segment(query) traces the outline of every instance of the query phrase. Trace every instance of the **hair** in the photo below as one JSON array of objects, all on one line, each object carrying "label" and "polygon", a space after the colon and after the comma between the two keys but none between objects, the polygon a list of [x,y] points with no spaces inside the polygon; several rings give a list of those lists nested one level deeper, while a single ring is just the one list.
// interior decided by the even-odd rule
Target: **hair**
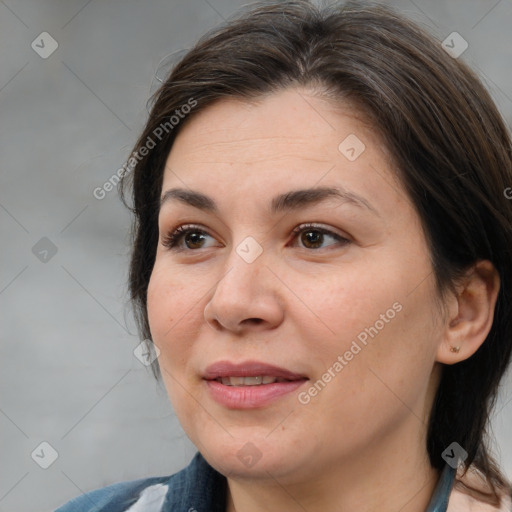
[{"label": "hair", "polygon": [[[147,312],[147,291],[157,249],[159,204],[165,163],[177,134],[195,114],[224,97],[251,101],[296,85],[309,88],[334,101],[351,105],[371,123],[389,151],[402,184],[417,211],[426,236],[439,297],[443,297],[478,260],[489,260],[499,273],[500,285],[492,326],[484,343],[471,357],[454,365],[444,365],[428,423],[427,448],[431,465],[440,470],[445,464],[441,453],[455,440],[469,453],[463,465],[466,472],[472,462],[484,476],[499,504],[496,488],[508,485],[486,445],[489,415],[496,402],[499,383],[509,363],[512,346],[512,201],[506,199],[505,190],[512,185],[512,144],[507,127],[490,96],[474,72],[465,63],[451,57],[431,34],[388,6],[358,1],[319,7],[305,0],[258,2],[204,35],[177,63],[155,96],[146,126],[132,150],[138,161],[131,172],[124,175],[119,186],[122,201],[133,213],[132,239],[133,243],[129,277],[130,298],[141,339],[152,345]],[[187,104],[196,106],[177,125],[171,118]],[[156,380],[162,376],[156,359],[152,367]],[[140,149],[158,137],[155,147],[145,152]],[[126,203],[127,188],[131,190],[132,206]]]}]

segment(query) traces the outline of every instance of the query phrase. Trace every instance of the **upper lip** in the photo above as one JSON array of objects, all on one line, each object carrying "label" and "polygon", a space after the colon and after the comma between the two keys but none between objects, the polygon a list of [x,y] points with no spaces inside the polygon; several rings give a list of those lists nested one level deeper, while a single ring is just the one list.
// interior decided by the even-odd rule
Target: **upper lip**
[{"label": "upper lip", "polygon": [[298,374],[277,366],[258,361],[247,361],[239,363],[235,363],[225,360],[210,364],[203,373],[203,378],[207,380],[213,380],[224,377],[238,377],[265,376],[280,377],[289,380],[294,380],[307,379],[305,375]]}]

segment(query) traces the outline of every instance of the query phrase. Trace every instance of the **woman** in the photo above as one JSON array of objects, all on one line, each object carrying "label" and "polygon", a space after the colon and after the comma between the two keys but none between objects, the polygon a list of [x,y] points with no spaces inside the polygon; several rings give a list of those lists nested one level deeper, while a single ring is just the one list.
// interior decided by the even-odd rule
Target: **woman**
[{"label": "woman", "polygon": [[156,378],[162,378],[179,421],[199,451],[188,467],[175,475],[118,483],[73,499],[57,511],[310,511],[489,511],[511,509],[511,487],[485,448],[485,429],[501,378],[511,358],[512,204],[504,192],[512,183],[511,139],[497,109],[476,76],[426,33],[388,8],[356,2],[319,9],[305,0],[258,5],[202,38],[179,62],[157,94],[148,121],[131,155],[133,170],[123,180],[124,188],[131,181],[135,220],[130,289],[142,336],[158,356],[153,365]]}]

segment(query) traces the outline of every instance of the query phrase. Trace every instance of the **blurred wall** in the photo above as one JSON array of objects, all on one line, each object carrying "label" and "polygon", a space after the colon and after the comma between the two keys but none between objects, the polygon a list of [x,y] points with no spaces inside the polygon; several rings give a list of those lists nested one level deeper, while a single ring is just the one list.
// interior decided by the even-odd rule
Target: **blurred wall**
[{"label": "blurred wall", "polygon": [[[97,199],[92,190],[103,186],[123,163],[146,118],[145,105],[159,62],[172,51],[190,46],[201,35],[227,17],[245,2],[238,0],[0,0],[0,221],[2,229],[0,291],[2,326],[0,348],[0,512],[49,511],[80,493],[118,481],[173,473],[186,465],[196,451],[179,426],[163,387],[157,386],[150,372],[132,353],[139,343],[126,301],[129,216],[113,190]],[[439,1],[400,0],[389,2],[432,30],[441,41],[455,30],[470,45],[461,57],[480,73],[510,125],[512,120],[512,2],[479,0]],[[512,478],[512,395],[510,378],[504,385],[493,422],[504,469]]]}]

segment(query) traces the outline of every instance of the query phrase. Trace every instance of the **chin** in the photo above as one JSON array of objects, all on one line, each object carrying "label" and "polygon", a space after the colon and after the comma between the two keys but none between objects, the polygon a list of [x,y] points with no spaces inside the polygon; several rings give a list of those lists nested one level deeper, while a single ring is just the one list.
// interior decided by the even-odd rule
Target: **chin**
[{"label": "chin", "polygon": [[268,431],[263,435],[252,435],[248,432],[243,435],[230,437],[228,433],[220,439],[212,439],[196,445],[210,465],[222,474],[231,478],[242,479],[247,478],[266,479],[280,476],[284,477],[291,471],[293,466],[300,467],[301,462],[293,459],[300,454],[302,458],[306,452],[302,448],[300,452],[291,446],[286,446],[276,435],[276,439],[266,438]]}]

